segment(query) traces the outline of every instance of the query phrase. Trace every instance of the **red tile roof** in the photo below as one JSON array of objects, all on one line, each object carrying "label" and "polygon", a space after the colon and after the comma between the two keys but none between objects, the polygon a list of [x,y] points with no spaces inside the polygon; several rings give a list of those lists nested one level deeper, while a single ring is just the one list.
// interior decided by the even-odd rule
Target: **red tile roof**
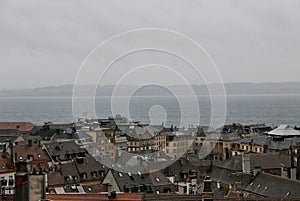
[{"label": "red tile roof", "polygon": [[10,129],[19,130],[21,132],[28,132],[32,130],[36,126],[30,122],[0,122],[0,127],[1,131],[3,129]]},{"label": "red tile roof", "polygon": [[4,173],[13,172],[15,171],[15,168],[13,163],[10,159],[10,157],[8,153],[0,153],[0,173]]},{"label": "red tile roof", "polygon": [[143,194],[137,194],[118,194],[116,198],[108,198],[107,195],[101,194],[50,194],[46,195],[46,199],[49,199],[55,201],[95,201],[104,200],[123,201],[141,201],[143,196]]}]

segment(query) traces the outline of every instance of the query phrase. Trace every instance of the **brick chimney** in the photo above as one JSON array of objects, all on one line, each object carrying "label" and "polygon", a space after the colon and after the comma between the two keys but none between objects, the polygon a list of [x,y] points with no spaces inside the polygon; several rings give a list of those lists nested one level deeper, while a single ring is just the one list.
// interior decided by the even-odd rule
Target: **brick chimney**
[{"label": "brick chimney", "polygon": [[244,154],[246,153],[242,154],[242,169],[243,173],[250,174],[250,154]]},{"label": "brick chimney", "polygon": [[28,147],[32,147],[32,140],[30,138],[28,141]]}]

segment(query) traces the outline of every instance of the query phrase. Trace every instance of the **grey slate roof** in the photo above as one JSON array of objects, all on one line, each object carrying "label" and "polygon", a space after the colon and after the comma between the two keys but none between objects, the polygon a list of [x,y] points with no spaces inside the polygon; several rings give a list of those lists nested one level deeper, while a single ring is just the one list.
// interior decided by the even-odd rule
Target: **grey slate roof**
[{"label": "grey slate roof", "polygon": [[266,145],[266,144],[268,140],[266,136],[261,134],[256,134],[256,135],[248,137],[246,137],[237,141],[238,145],[240,143],[248,144],[252,142],[253,142],[254,145],[259,145],[261,146]]},{"label": "grey slate roof", "polygon": [[300,181],[289,179],[261,172],[256,175],[256,176],[250,184],[246,187],[245,191],[256,194],[257,195],[265,197],[278,198],[300,198],[300,193],[299,189],[300,185]]},{"label": "grey slate roof", "polygon": [[[289,156],[281,154],[275,153],[270,153],[266,154],[250,154],[250,167],[252,170],[255,166],[259,166],[263,169],[274,169],[281,168],[281,164],[285,165],[287,167],[291,167],[291,161]],[[231,159],[219,162],[215,165],[217,166],[225,169],[238,171],[242,171],[242,157],[243,156],[239,155],[237,156],[233,156]]]},{"label": "grey slate roof", "polygon": [[212,133],[207,135],[206,134],[206,138],[207,140],[211,140],[228,141],[237,141],[241,139],[241,138],[240,134],[236,133]]},{"label": "grey slate roof", "polygon": [[222,183],[230,185],[231,184],[238,183],[237,187],[240,188],[244,189],[249,183],[251,179],[251,175],[238,172],[231,170],[226,169],[217,167],[212,168],[212,172],[210,174],[212,180],[216,182],[220,181]]}]

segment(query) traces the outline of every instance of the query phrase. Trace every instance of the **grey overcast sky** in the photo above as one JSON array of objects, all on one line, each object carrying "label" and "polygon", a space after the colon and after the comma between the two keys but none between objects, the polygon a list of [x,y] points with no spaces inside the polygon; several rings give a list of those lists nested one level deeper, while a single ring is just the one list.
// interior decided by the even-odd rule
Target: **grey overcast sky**
[{"label": "grey overcast sky", "polygon": [[217,65],[222,77],[225,82],[275,82],[300,81],[300,1],[292,0],[179,0],[83,0],[0,0],[0,89],[9,89],[39,87],[74,83],[75,78],[80,65],[91,50],[101,42],[116,34],[132,29],[152,27],[170,29],[187,35],[203,46],[211,56]]}]

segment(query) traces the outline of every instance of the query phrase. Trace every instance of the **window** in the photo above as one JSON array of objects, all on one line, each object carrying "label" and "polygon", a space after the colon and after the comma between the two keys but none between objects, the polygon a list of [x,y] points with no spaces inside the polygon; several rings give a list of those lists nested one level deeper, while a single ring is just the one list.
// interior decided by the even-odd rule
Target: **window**
[{"label": "window", "polygon": [[32,155],[27,155],[27,159],[30,159],[28,160],[33,161],[34,160],[34,156]]},{"label": "window", "polygon": [[6,186],[7,184],[7,179],[6,181],[5,177],[1,177],[1,180],[0,178],[2,186]]},{"label": "window", "polygon": [[12,186],[14,185],[14,177],[13,176],[9,176],[9,185]]},{"label": "window", "polygon": [[40,165],[40,172],[44,172],[45,171],[44,164],[40,164],[39,167]]},{"label": "window", "polygon": [[103,171],[99,171],[100,176],[103,177],[104,175],[104,171],[102,170]]},{"label": "window", "polygon": [[157,177],[154,179],[158,182],[160,182],[160,179]]},{"label": "window", "polygon": [[94,172],[91,172],[91,176],[94,178],[98,177],[97,176],[97,172],[96,171],[92,171]]},{"label": "window", "polygon": [[120,175],[118,176],[122,178],[123,176],[124,175],[120,172],[117,174]]},{"label": "window", "polygon": [[86,179],[87,179],[87,174],[86,173],[82,173],[80,174],[81,178]]}]

